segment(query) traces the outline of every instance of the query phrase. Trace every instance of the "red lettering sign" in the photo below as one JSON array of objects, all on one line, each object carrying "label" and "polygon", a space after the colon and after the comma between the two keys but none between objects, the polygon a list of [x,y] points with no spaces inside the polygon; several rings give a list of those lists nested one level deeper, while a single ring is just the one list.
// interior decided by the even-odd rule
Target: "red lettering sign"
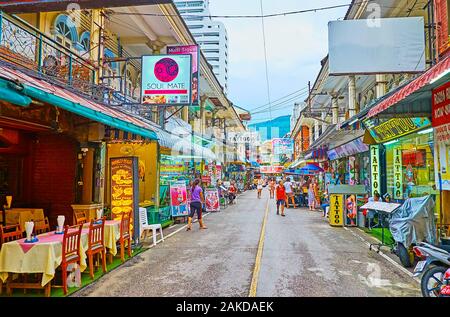
[{"label": "red lettering sign", "polygon": [[450,82],[433,90],[432,97],[432,123],[433,127],[435,127],[450,123]]}]

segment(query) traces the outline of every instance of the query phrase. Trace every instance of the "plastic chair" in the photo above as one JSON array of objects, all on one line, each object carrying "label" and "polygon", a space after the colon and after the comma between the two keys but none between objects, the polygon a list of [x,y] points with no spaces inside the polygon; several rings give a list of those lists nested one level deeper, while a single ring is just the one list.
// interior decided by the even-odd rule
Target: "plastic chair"
[{"label": "plastic chair", "polygon": [[141,207],[139,209],[140,220],[141,232],[145,231],[146,230],[152,230],[153,238],[153,243],[154,247],[156,244],[156,230],[160,229],[159,230],[161,237],[162,241],[164,241],[163,233],[161,224],[148,224],[147,211],[145,208]]},{"label": "plastic chair", "polygon": [[129,258],[132,254],[131,245],[131,227],[130,229],[131,221],[131,210],[130,212],[126,212],[122,213],[122,216],[120,226],[120,241],[121,259],[123,263],[125,260],[125,242],[128,242],[127,246]]},{"label": "plastic chair", "polygon": [[104,245],[104,228],[106,217],[104,217],[101,219],[101,223],[95,223],[94,220],[91,220],[89,228],[88,239],[88,249],[86,252],[88,257],[90,274],[92,281],[94,278],[94,255],[101,255],[102,259],[102,267],[103,273],[107,273],[106,264],[106,249]]}]

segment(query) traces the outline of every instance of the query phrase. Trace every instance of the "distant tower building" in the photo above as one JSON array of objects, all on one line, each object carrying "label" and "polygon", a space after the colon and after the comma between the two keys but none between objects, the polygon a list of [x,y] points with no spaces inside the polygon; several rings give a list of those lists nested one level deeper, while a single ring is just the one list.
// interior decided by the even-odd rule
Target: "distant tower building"
[{"label": "distant tower building", "polygon": [[213,71],[223,88],[226,95],[228,91],[228,41],[227,32],[222,22],[214,21],[210,18],[209,0],[174,0],[174,2],[196,41],[200,46],[209,64],[213,67]]}]

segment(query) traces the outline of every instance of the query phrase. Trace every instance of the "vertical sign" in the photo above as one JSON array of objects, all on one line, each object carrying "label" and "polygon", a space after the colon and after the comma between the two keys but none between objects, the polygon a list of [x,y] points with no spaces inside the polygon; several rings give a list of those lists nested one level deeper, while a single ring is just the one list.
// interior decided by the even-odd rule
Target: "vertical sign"
[{"label": "vertical sign", "polygon": [[186,54],[190,54],[192,57],[192,105],[199,105],[199,71],[198,62],[200,59],[200,55],[199,57],[200,51],[198,45],[188,45],[184,46],[167,46],[167,53],[171,55]]},{"label": "vertical sign", "polygon": [[402,161],[402,150],[400,147],[396,147],[395,149],[394,147],[394,165],[393,163],[394,169],[394,199],[403,199],[403,182]]},{"label": "vertical sign", "polygon": [[371,177],[372,193],[372,197],[374,197],[376,193],[380,194],[381,196],[380,187],[380,158],[379,160],[380,146],[378,145],[371,145],[370,148],[371,170]]},{"label": "vertical sign", "polygon": [[171,213],[173,217],[186,216],[189,214],[187,199],[187,190],[186,185],[184,181],[177,182],[172,182],[170,185],[170,199]]},{"label": "vertical sign", "polygon": [[330,207],[329,216],[329,222],[331,226],[343,226],[343,195],[330,195],[330,204],[329,209]]},{"label": "vertical sign", "polygon": [[206,211],[220,211],[220,204],[218,190],[215,188],[206,188],[205,191],[205,199]]},{"label": "vertical sign", "polygon": [[140,235],[139,228],[139,191],[138,168],[138,157],[119,157],[110,159],[111,198],[112,216],[114,220],[121,220],[123,213],[131,211],[133,238],[136,242]]},{"label": "vertical sign", "polygon": [[350,156],[348,159],[349,180],[349,185],[356,185],[356,178],[355,163],[356,159],[354,156]]}]

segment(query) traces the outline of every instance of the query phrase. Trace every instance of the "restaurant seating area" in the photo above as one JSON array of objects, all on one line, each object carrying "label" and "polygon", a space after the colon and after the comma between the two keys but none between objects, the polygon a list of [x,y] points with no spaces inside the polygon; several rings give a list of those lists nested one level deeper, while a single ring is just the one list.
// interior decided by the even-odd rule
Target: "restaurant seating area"
[{"label": "restaurant seating area", "polygon": [[[24,228],[19,224],[4,226],[0,224],[0,296],[66,296],[106,274],[130,258],[145,250],[141,247],[132,249],[132,221],[131,212],[122,214],[121,220],[107,220],[105,216],[97,219],[85,219],[71,226],[67,225],[63,227],[63,232],[52,231],[47,217],[42,220],[30,222],[25,222]],[[32,235],[29,231],[30,223],[33,223]],[[110,257],[107,262],[107,253]]]}]

